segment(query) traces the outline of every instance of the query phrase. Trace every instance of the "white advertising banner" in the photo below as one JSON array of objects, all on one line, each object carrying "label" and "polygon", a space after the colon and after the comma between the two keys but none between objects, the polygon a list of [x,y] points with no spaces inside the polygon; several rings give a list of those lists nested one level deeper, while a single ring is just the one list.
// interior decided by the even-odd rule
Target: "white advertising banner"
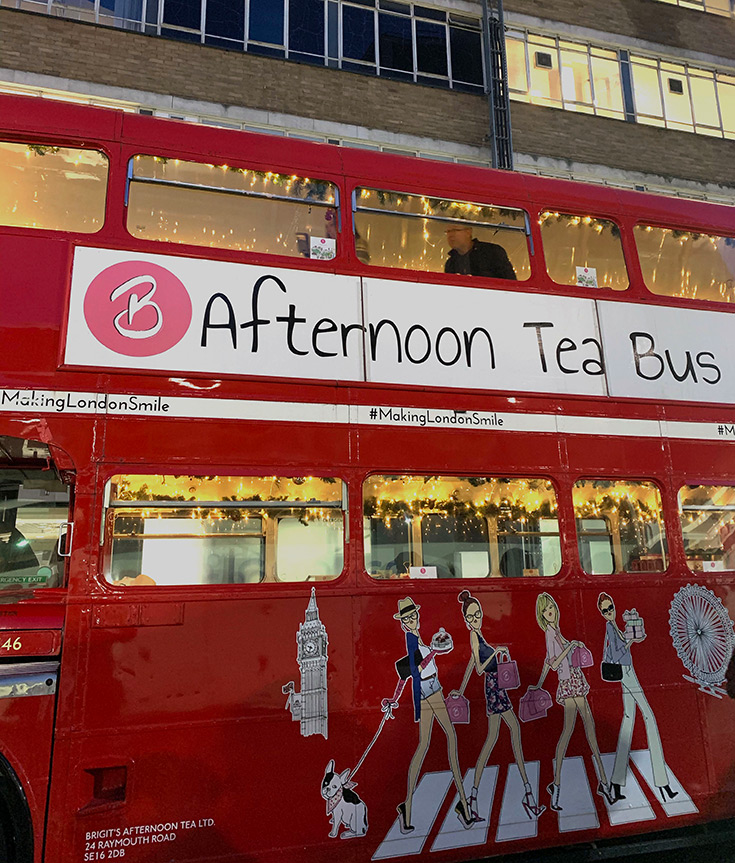
[{"label": "white advertising banner", "polygon": [[116,250],[77,248],[75,253],[65,351],[66,365],[188,373],[352,381],[454,388],[735,403],[735,326],[731,314],[600,300],[600,293],[584,298],[366,278]]}]

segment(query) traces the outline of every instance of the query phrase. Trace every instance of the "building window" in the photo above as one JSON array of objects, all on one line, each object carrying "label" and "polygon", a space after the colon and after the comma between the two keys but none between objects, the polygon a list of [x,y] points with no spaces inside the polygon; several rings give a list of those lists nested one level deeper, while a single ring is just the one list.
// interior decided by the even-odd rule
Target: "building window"
[{"label": "building window", "polygon": [[657,2],[662,2],[704,12],[726,16],[735,16],[735,0],[657,0]]},{"label": "building window", "polygon": [[529,227],[527,214],[522,210],[491,205],[457,201],[376,189],[358,188],[355,192],[355,216],[356,254],[363,262],[371,265],[495,278],[525,280],[531,275],[527,238]]},{"label": "building window", "polygon": [[660,572],[667,568],[668,558],[660,491],[654,483],[622,480],[594,479],[582,479],[573,486],[573,501],[577,525],[579,555],[583,571],[593,575],[603,575],[649,571]]},{"label": "building window", "polygon": [[336,186],[328,182],[226,165],[218,166],[139,154],[131,161],[127,218],[127,226],[130,233],[142,239],[325,260],[336,257],[339,213]]},{"label": "building window", "polygon": [[402,475],[368,477],[363,488],[365,567],[372,576],[379,579],[410,578],[422,579],[554,576],[561,568],[561,549],[555,490],[549,480],[537,478],[505,478]]},{"label": "building window", "polygon": [[331,477],[118,475],[111,478],[106,489],[108,504],[105,517],[108,581],[122,586],[145,585],[252,584],[262,582],[299,582],[335,579],[343,569],[344,501],[342,481]]},{"label": "building window", "polygon": [[637,225],[633,231],[645,284],[653,294],[696,300],[735,303],[735,238],[712,235],[683,229],[666,228],[647,225]]},{"label": "building window", "polygon": [[85,233],[96,233],[103,226],[107,191],[108,161],[104,154],[95,150],[86,150],[42,144],[28,144],[0,142],[0,224],[15,227]]},{"label": "building window", "polygon": [[483,89],[483,73],[480,19],[415,4],[383,0],[351,0],[341,3],[342,68],[353,71],[370,72],[381,76],[477,92]]}]

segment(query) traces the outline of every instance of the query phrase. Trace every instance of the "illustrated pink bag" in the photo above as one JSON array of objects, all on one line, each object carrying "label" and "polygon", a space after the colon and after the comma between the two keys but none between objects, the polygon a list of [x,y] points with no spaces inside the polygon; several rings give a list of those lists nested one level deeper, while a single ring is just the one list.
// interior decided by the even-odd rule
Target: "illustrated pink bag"
[{"label": "illustrated pink bag", "polygon": [[465,724],[469,723],[470,717],[470,707],[468,699],[461,695],[449,695],[445,700],[446,707],[452,724]]},{"label": "illustrated pink bag", "polygon": [[572,667],[583,668],[591,667],[594,663],[593,657],[591,651],[584,645],[577,646],[572,652],[570,659],[570,664]]},{"label": "illustrated pink bag", "polygon": [[551,695],[545,689],[540,689],[534,690],[529,688],[524,696],[520,699],[519,706],[519,716],[522,721],[526,722],[541,718],[545,718],[548,711],[553,703]]},{"label": "illustrated pink bag", "polygon": [[506,656],[504,661],[499,660],[497,664],[498,687],[505,690],[516,688],[520,686],[520,678],[517,663]]}]

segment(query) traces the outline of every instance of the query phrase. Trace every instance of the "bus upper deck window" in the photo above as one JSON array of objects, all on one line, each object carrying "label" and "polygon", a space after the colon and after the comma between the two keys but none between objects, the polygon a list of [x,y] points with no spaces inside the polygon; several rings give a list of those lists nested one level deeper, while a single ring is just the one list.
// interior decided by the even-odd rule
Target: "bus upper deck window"
[{"label": "bus upper deck window", "polygon": [[551,482],[542,478],[514,479],[501,478],[403,475],[399,476],[370,476],[363,487],[365,567],[373,577],[383,579],[410,578],[467,578],[552,576],[561,569],[561,551],[555,491]]},{"label": "bus upper deck window", "polygon": [[594,288],[606,288],[619,291],[627,290],[629,283],[618,226],[612,221],[591,216],[547,211],[541,213],[539,221],[547,270],[551,279],[558,284]]},{"label": "bus upper deck window", "polygon": [[371,265],[522,281],[530,276],[530,263],[528,246],[529,222],[527,215],[523,210],[359,187],[355,192],[355,253],[360,260]]},{"label": "bus upper deck window", "polygon": [[85,233],[94,233],[100,230],[104,221],[108,171],[108,158],[99,151],[35,144],[0,142],[0,224],[8,226]]},{"label": "bus upper deck window", "polygon": [[130,233],[141,239],[330,261],[336,255],[339,229],[338,188],[330,182],[233,166],[205,164],[155,156],[139,155],[130,161],[127,227]]},{"label": "bus upper deck window", "polygon": [[0,440],[0,603],[3,591],[63,586],[64,580],[64,559],[71,552],[70,487],[54,469],[49,448],[40,442],[2,436]]},{"label": "bus upper deck window", "polygon": [[679,505],[681,526],[687,563],[690,570],[700,572],[730,571],[735,570],[735,486],[699,486],[683,486],[679,492]]},{"label": "bus upper deck window", "polygon": [[653,294],[688,299],[731,303],[735,301],[735,238],[701,233],[684,229],[674,229],[638,224],[633,231],[645,284]]},{"label": "bus upper deck window", "polygon": [[577,527],[579,555],[583,570],[592,575],[651,571],[660,572],[666,570],[668,557],[660,491],[654,483],[623,480],[585,479],[577,481],[573,489],[573,498]]},{"label": "bus upper deck window", "polygon": [[108,502],[105,528],[108,548],[107,579],[120,586],[158,585],[239,584],[266,582],[297,582],[335,579],[342,572],[344,532],[344,488],[341,480],[329,477],[116,475],[110,479],[107,489]]}]

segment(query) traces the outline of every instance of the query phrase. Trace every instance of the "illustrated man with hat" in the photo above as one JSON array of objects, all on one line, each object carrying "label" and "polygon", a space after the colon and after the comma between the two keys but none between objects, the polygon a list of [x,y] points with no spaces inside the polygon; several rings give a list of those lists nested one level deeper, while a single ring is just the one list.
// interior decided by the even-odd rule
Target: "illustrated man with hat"
[{"label": "illustrated man with hat", "polygon": [[419,742],[409,767],[407,783],[407,795],[405,801],[397,806],[400,831],[405,834],[413,832],[414,828],[411,822],[412,799],[423,762],[429,747],[435,718],[447,736],[449,763],[460,799],[455,809],[461,824],[468,829],[474,822],[464,791],[458,760],[456,735],[447,710],[438,676],[435,656],[450,652],[453,646],[451,638],[443,629],[433,637],[431,647],[426,646],[421,639],[419,632],[420,621],[419,612],[420,606],[409,597],[398,600],[398,612],[392,616],[400,622],[405,634],[407,655],[396,663],[399,681],[392,698],[383,700],[383,707],[397,708],[398,700],[409,677],[411,678],[415,721],[419,723]]},{"label": "illustrated man with hat", "polygon": [[505,249],[499,244],[480,241],[473,237],[471,224],[457,222],[449,225],[446,229],[447,242],[450,248],[444,269],[445,273],[459,274],[516,280],[516,274]]}]

